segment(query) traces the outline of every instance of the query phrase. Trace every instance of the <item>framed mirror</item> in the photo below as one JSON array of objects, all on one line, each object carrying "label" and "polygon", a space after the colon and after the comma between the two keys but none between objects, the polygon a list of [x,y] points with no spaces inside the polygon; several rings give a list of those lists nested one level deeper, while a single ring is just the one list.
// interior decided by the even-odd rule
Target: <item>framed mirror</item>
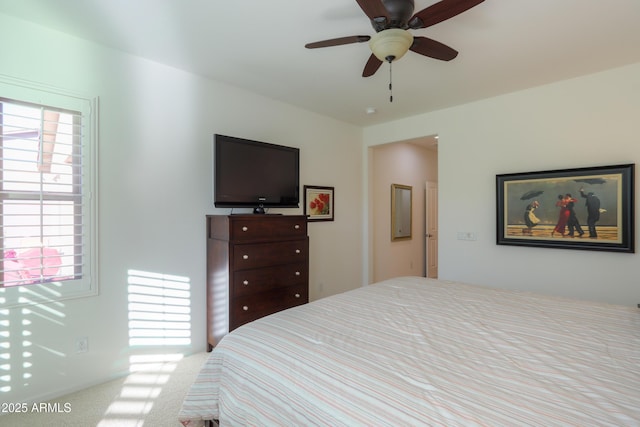
[{"label": "framed mirror", "polygon": [[411,224],[412,226],[412,187],[398,184],[391,184],[391,241],[404,240],[410,240],[412,236]]}]

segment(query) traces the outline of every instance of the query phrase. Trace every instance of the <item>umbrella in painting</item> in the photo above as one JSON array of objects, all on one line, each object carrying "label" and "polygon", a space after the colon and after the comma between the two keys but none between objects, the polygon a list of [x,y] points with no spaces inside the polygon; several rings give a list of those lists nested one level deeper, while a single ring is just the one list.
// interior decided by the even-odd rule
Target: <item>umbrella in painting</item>
[{"label": "umbrella in painting", "polygon": [[537,190],[533,190],[527,192],[521,196],[520,200],[527,200],[535,197],[540,195],[545,191]]}]

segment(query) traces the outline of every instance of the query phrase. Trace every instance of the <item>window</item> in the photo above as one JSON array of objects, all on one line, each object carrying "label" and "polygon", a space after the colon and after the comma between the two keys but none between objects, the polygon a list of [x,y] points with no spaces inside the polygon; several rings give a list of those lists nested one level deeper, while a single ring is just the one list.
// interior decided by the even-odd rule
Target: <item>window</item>
[{"label": "window", "polygon": [[2,266],[0,277],[0,303],[12,305],[36,303],[96,293],[97,288],[94,283],[95,233],[95,171],[92,105],[93,101],[54,91],[7,83],[0,80],[0,234]]}]

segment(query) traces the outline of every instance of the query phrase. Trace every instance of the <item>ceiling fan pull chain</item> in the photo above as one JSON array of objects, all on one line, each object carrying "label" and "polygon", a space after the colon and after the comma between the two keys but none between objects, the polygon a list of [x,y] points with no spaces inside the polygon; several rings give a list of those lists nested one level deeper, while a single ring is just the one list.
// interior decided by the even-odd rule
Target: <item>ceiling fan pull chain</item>
[{"label": "ceiling fan pull chain", "polygon": [[393,101],[392,82],[392,61],[389,61],[390,66],[389,70],[390,70],[389,86],[390,96],[390,103],[394,102]]}]

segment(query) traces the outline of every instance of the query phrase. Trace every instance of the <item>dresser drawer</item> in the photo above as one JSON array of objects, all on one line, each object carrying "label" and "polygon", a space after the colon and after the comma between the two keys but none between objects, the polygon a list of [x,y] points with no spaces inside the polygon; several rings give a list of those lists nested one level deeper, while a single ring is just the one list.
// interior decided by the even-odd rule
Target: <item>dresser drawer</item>
[{"label": "dresser drawer", "polygon": [[307,237],[307,221],[305,216],[269,216],[266,221],[262,216],[258,215],[245,216],[243,215],[238,217],[232,217],[230,221],[230,233],[229,240],[234,241],[242,241],[267,240],[275,238],[280,239],[302,237]]},{"label": "dresser drawer", "polygon": [[230,304],[230,331],[244,324],[257,319],[295,306],[304,304],[308,302],[308,286],[305,284],[290,287],[277,289],[272,291],[249,295],[231,299]]},{"label": "dresser drawer", "polygon": [[232,245],[232,267],[234,271],[248,269],[264,267],[283,264],[293,263],[306,262],[308,258],[308,238],[265,243],[241,244],[236,244]]},{"label": "dresser drawer", "polygon": [[274,289],[308,283],[308,264],[304,262],[292,264],[286,264],[269,267],[243,270],[239,270],[233,273],[231,297],[235,297],[268,291]]}]

